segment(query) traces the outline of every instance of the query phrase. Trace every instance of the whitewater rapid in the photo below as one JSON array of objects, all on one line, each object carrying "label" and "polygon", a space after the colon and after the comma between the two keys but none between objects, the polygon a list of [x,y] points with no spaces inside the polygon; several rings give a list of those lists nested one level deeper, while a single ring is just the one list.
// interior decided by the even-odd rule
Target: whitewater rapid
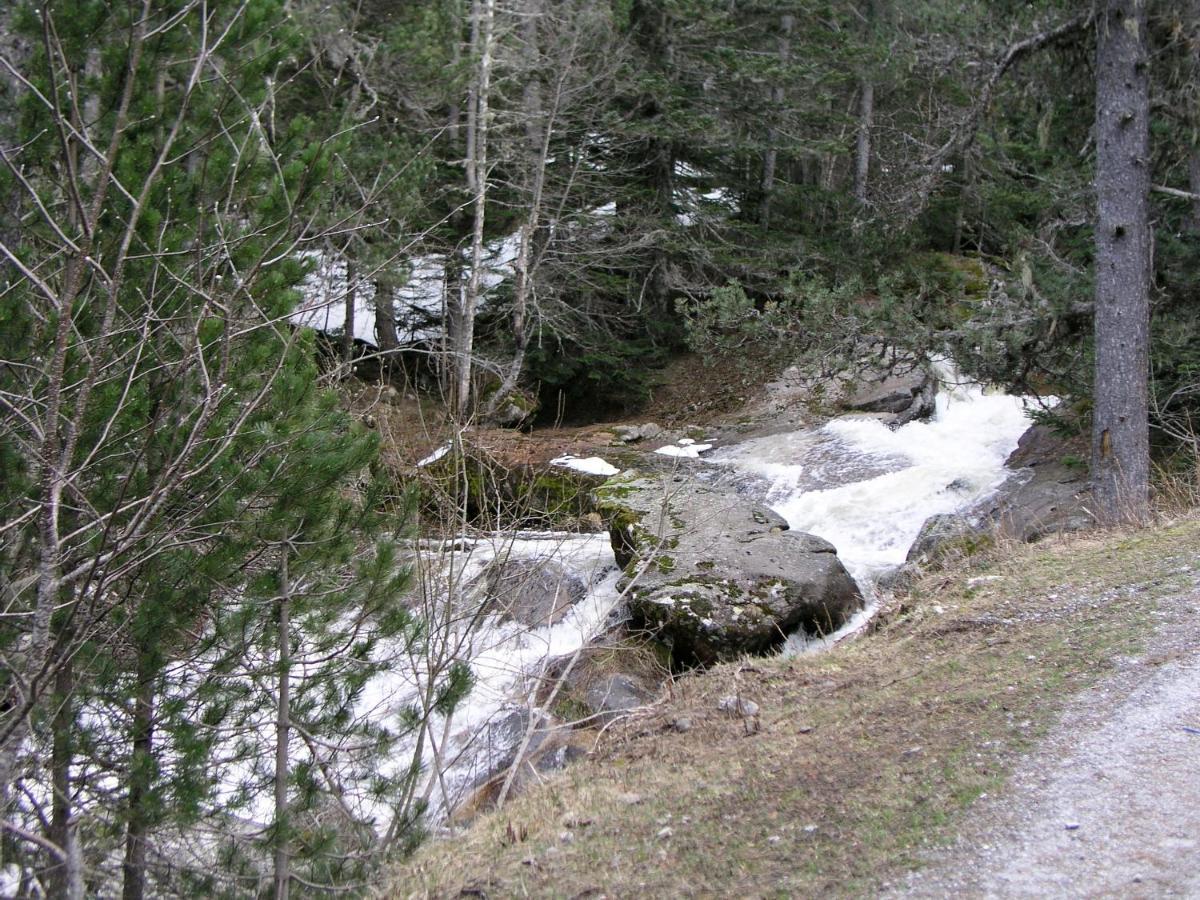
[{"label": "whitewater rapid", "polygon": [[[836,418],[822,427],[749,440],[714,453],[710,457],[758,480],[764,501],[787,520],[791,528],[821,536],[830,541],[867,600],[867,609],[842,631],[855,629],[873,612],[878,579],[902,565],[924,522],[932,515],[964,513],[995,492],[1011,473],[1003,465],[1030,424],[1032,399],[989,390],[977,384],[956,384],[948,379],[936,398],[936,413],[927,421],[914,421],[893,430],[871,415]],[[813,643],[802,636],[793,636],[784,652],[794,652]]]}]

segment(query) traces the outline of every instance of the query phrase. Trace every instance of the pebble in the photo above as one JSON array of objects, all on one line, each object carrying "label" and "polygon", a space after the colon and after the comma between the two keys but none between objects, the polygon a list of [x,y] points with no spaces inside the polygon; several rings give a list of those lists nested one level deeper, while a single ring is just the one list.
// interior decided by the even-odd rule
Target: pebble
[{"label": "pebble", "polygon": [[678,717],[673,721],[672,726],[676,732],[685,733],[691,730],[693,726],[691,718],[687,717]]},{"label": "pebble", "polygon": [[669,827],[664,827],[657,832],[657,837],[663,840],[668,839],[672,836],[673,832],[673,828]]}]

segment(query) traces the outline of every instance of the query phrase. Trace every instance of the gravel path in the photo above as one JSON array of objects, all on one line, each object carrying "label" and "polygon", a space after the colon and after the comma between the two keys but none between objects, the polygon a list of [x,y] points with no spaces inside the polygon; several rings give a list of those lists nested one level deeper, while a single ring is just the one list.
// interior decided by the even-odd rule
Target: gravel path
[{"label": "gravel path", "polygon": [[1021,761],[1003,795],[983,799],[968,812],[966,826],[955,846],[930,858],[929,866],[892,888],[886,896],[937,897],[1200,897],[1200,596],[1190,595],[1163,601],[1157,635],[1141,658],[1118,660],[1116,672],[1075,701],[1038,751]]}]

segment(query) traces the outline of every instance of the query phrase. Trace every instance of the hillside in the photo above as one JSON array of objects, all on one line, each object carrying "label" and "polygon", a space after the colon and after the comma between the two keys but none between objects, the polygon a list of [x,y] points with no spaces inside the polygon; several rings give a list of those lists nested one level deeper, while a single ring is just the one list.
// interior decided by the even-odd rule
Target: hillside
[{"label": "hillside", "polygon": [[[981,797],[1007,797],[1011,777],[1068,711],[1067,747],[1084,739],[1122,698],[1166,664],[1196,658],[1199,521],[1187,517],[1134,532],[1103,532],[1029,546],[1008,546],[928,576],[891,607],[871,634],[822,655],[789,660],[753,659],[678,678],[652,707],[606,730],[588,761],[572,766],[461,833],[430,843],[380,885],[379,896],[798,896],[871,894],[895,884],[977,818]],[[717,708],[726,695],[755,702],[757,715],[732,717]],[[1122,695],[1087,692],[1114,679]],[[1099,861],[1121,857],[1121,846],[1102,846]]]}]

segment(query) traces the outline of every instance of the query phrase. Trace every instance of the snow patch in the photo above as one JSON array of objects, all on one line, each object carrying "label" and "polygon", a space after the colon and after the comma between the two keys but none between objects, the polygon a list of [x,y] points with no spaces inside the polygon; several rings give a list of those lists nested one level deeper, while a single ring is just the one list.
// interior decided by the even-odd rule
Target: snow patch
[{"label": "snow patch", "polygon": [[655,453],[671,457],[698,459],[702,453],[711,449],[713,445],[709,443],[698,443],[686,438],[681,440],[675,445],[666,445],[656,449]]},{"label": "snow patch", "polygon": [[619,474],[619,469],[600,457],[578,458],[571,455],[565,455],[551,461],[551,465],[557,466],[592,475],[603,476],[610,476]]},{"label": "snow patch", "polygon": [[427,466],[441,459],[449,453],[452,448],[451,444],[447,443],[424,458],[417,463],[417,467],[422,467]]}]

